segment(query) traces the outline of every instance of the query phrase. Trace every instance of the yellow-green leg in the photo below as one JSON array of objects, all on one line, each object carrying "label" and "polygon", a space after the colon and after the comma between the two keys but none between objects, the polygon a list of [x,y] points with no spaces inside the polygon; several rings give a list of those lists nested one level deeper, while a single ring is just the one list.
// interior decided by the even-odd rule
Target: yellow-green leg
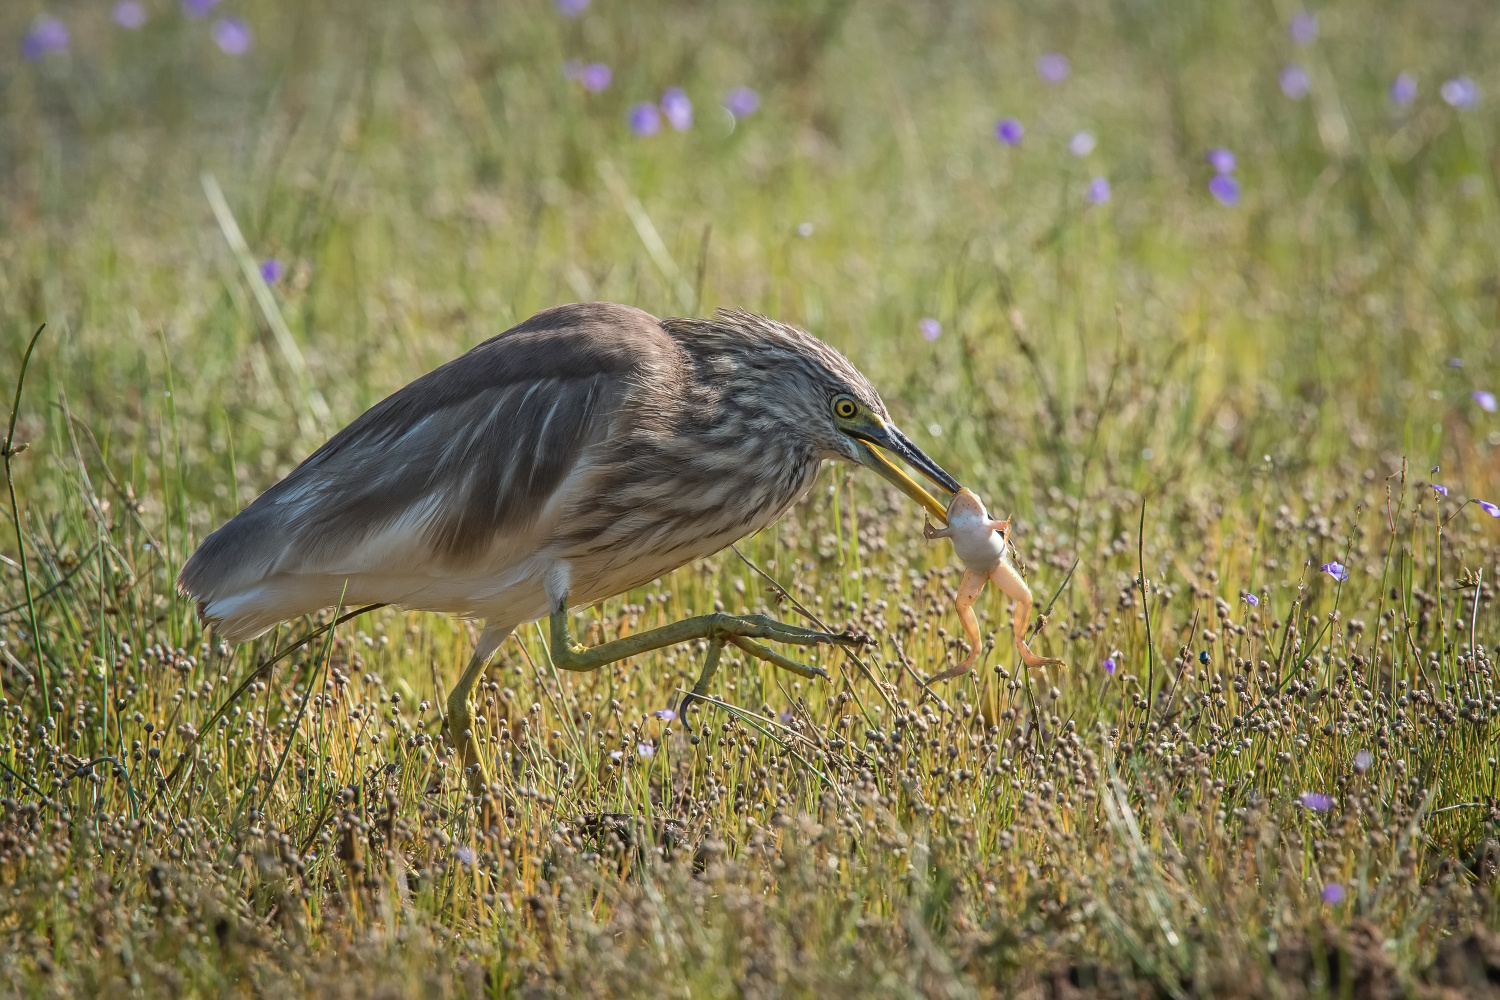
[{"label": "yellow-green leg", "polygon": [[793,626],[762,615],[737,616],[720,613],[697,616],[589,648],[574,640],[569,625],[566,595],[550,617],[551,653],[554,666],[571,671],[590,671],[640,653],[699,639],[708,639],[709,646],[703,670],[691,693],[684,696],[678,711],[685,711],[693,699],[702,700],[715,673],[723,646],[730,643],[752,656],[804,677],[828,679],[825,671],[799,663],[763,645],[757,639],[807,646],[830,644],[848,647],[867,643],[869,638],[851,632],[831,633]]},{"label": "yellow-green leg", "polygon": [[473,715],[469,703],[470,696],[486,666],[500,645],[513,631],[512,627],[492,628],[487,625],[481,633],[473,655],[448,697],[448,739],[459,751],[463,767],[470,775],[471,788],[478,789],[487,784],[488,780],[473,731]]}]

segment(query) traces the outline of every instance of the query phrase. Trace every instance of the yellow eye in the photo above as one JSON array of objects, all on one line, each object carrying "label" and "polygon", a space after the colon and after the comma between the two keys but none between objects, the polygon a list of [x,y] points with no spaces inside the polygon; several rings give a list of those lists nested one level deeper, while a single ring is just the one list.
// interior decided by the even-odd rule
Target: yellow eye
[{"label": "yellow eye", "polygon": [[832,404],[832,409],[835,416],[841,419],[851,419],[857,414],[857,406],[853,399],[846,396],[840,396],[835,398]]}]

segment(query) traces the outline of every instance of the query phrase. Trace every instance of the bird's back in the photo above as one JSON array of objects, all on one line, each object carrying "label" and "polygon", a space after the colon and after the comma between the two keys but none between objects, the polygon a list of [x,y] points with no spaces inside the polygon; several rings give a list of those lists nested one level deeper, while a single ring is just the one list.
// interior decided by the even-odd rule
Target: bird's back
[{"label": "bird's back", "polygon": [[482,616],[497,592],[529,572],[566,513],[560,500],[589,488],[580,481],[597,472],[586,458],[614,435],[647,431],[662,407],[648,398],[669,390],[683,363],[681,348],[652,315],[626,306],[591,302],[546,310],[407,385],[362,414],[234,518],[209,535],[183,567],[177,583],[231,641],[252,637],[287,618],[333,605],[378,602]]}]

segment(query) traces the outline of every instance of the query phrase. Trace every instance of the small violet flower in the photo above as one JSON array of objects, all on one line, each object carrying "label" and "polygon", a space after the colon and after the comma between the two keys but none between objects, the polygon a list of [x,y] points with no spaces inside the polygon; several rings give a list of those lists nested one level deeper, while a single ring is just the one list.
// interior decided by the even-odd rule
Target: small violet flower
[{"label": "small violet flower", "polygon": [[269,285],[276,285],[284,275],[285,268],[281,261],[275,258],[268,258],[260,263],[259,270],[264,281]]},{"label": "small violet flower", "polygon": [[631,131],[640,136],[652,136],[657,134],[661,127],[661,115],[655,103],[643,102],[632,107],[628,115],[628,121]]},{"label": "small violet flower", "polygon": [[1357,772],[1363,773],[1369,769],[1373,762],[1373,754],[1367,749],[1361,749],[1355,755],[1353,761],[1353,766]]},{"label": "small violet flower", "polygon": [[143,4],[137,0],[119,0],[112,9],[112,20],[119,27],[129,30],[136,30],[142,28],[147,20],[147,13]]},{"label": "small violet flower", "polygon": [[1243,595],[1242,600],[1253,607],[1258,607],[1260,602],[1258,596],[1248,592]]},{"label": "small violet flower", "polygon": [[1346,894],[1345,887],[1338,883],[1328,883],[1323,888],[1320,894],[1320,898],[1325,904],[1336,905],[1344,901]]},{"label": "small violet flower", "polygon": [[1038,58],[1036,65],[1037,72],[1041,79],[1050,83],[1060,83],[1070,75],[1070,63],[1066,57],[1058,53],[1047,53]]},{"label": "small violet flower", "polygon": [[1416,77],[1409,72],[1401,72],[1394,80],[1390,89],[1390,99],[1397,107],[1406,107],[1415,101],[1418,93],[1418,83]]},{"label": "small violet flower", "polygon": [[67,51],[69,44],[69,31],[62,21],[52,17],[44,16],[37,19],[23,37],[21,45],[23,57],[29,61],[37,61],[50,54],[59,54]]},{"label": "small violet flower", "polygon": [[1471,398],[1483,411],[1492,413],[1497,411],[1497,397],[1493,392],[1482,390],[1477,390],[1471,393]]},{"label": "small violet flower", "polygon": [[181,6],[185,15],[193,19],[205,19],[218,5],[221,0],[181,0]]},{"label": "small violet flower", "polygon": [[559,14],[568,18],[577,18],[585,12],[590,4],[590,0],[554,0],[554,5]]},{"label": "small violet flower", "polygon": [[1347,581],[1349,577],[1346,567],[1341,563],[1337,561],[1331,561],[1320,566],[1320,570],[1326,573],[1339,582]]},{"label": "small violet flower", "polygon": [[1240,199],[1241,189],[1238,180],[1228,174],[1218,174],[1210,180],[1208,186],[1209,192],[1222,204],[1230,207],[1237,205]]},{"label": "small violet flower", "polygon": [[665,91],[660,102],[661,110],[674,130],[681,132],[690,129],[693,119],[692,104],[687,94],[680,87],[672,87]]},{"label": "small violet flower", "polygon": [[1082,157],[1089,155],[1096,147],[1096,140],[1093,134],[1087,131],[1079,131],[1073,135],[1069,143],[1070,152],[1075,156]]},{"label": "small violet flower", "polygon": [[1231,174],[1236,170],[1237,162],[1235,155],[1229,149],[1217,148],[1206,153],[1205,159],[1215,172],[1219,174]]},{"label": "small violet flower", "polygon": [[1284,96],[1294,100],[1299,100],[1307,95],[1310,88],[1310,80],[1306,71],[1300,65],[1292,64],[1283,68],[1279,77],[1279,84]]},{"label": "small violet flower", "polygon": [[996,139],[1003,144],[1010,146],[1019,146],[1024,136],[1024,127],[1019,120],[1012,118],[1003,118],[996,123],[995,130]]},{"label": "small violet flower", "polygon": [[1318,812],[1326,812],[1333,808],[1334,800],[1328,795],[1320,792],[1304,791],[1298,800],[1301,805],[1310,810]]},{"label": "small violet flower", "polygon": [[642,758],[649,759],[653,757],[656,749],[651,745],[646,743],[638,743],[636,749],[637,755]]},{"label": "small violet flower", "polygon": [[760,100],[758,93],[750,87],[739,87],[730,91],[725,100],[724,106],[735,119],[742,119],[754,113],[759,108]]},{"label": "small violet flower", "polygon": [[1475,503],[1483,510],[1492,517],[1496,518],[1500,518],[1500,507],[1493,503],[1481,500],[1475,500]]},{"label": "small violet flower", "polygon": [[656,710],[653,714],[656,718],[665,721],[671,721],[677,718],[676,712],[670,708]]},{"label": "small violet flower", "polygon": [[1294,44],[1305,47],[1312,44],[1318,38],[1318,23],[1316,15],[1302,10],[1292,17],[1290,25],[1290,34]]},{"label": "small violet flower", "polygon": [[1430,485],[1436,495],[1442,497],[1446,497],[1449,495],[1449,491],[1447,487],[1440,484],[1433,483],[1428,485]]},{"label": "small violet flower", "polygon": [[1440,87],[1440,96],[1445,103],[1457,109],[1467,109],[1477,102],[1479,95],[1478,87],[1472,79],[1466,76],[1460,76],[1447,81]]},{"label": "small violet flower", "polygon": [[612,81],[612,72],[609,66],[601,62],[594,62],[582,67],[577,77],[585,90],[595,93],[601,92],[607,89]]},{"label": "small violet flower", "polygon": [[1118,669],[1118,663],[1114,657],[1108,657],[1103,662],[1103,667],[1106,673],[1110,676],[1114,676]]},{"label": "small violet flower", "polygon": [[1100,205],[1109,201],[1111,196],[1111,188],[1108,180],[1101,176],[1093,179],[1090,183],[1086,193],[1086,198],[1091,204]]},{"label": "small violet flower", "polygon": [[937,340],[941,334],[942,330],[941,324],[936,318],[926,317],[919,321],[919,328],[925,340],[929,342],[933,342]]},{"label": "small violet flower", "polygon": [[236,17],[227,17],[219,20],[213,25],[212,34],[215,42],[224,53],[237,57],[243,55],[250,49],[253,43],[253,34],[247,23],[243,19]]}]

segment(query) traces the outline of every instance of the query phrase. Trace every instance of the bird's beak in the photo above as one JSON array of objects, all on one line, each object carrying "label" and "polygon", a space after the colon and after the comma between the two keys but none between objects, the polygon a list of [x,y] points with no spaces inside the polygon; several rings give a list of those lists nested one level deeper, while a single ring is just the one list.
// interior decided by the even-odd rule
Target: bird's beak
[{"label": "bird's beak", "polygon": [[855,439],[863,465],[878,473],[919,504],[941,523],[946,525],[947,503],[939,500],[886,456],[885,451],[890,451],[948,494],[956,494],[961,487],[959,483],[926,455],[897,428],[870,414],[858,426],[849,428],[847,432]]}]

